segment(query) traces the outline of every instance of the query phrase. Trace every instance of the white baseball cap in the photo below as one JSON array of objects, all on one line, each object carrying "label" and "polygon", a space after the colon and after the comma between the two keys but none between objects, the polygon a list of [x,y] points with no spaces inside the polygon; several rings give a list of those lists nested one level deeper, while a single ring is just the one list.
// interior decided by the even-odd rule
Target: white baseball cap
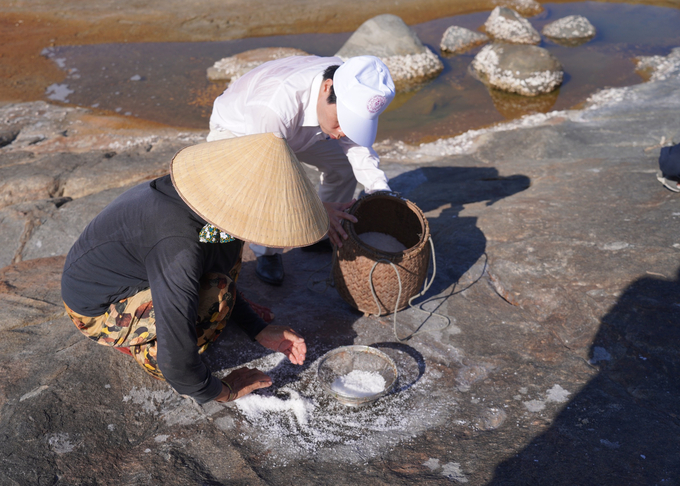
[{"label": "white baseball cap", "polygon": [[358,56],[349,59],[338,68],[333,77],[333,85],[336,96],[338,122],[343,133],[356,144],[366,147],[371,147],[375,140],[378,124],[378,117],[395,97],[395,87],[388,68],[379,58],[372,56]]}]

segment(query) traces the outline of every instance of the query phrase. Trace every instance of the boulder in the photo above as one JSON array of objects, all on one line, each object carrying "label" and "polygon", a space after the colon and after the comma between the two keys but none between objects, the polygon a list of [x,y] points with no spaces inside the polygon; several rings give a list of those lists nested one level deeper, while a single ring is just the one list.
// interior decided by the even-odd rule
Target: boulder
[{"label": "boulder", "polygon": [[644,77],[653,81],[666,79],[670,76],[680,76],[680,47],[673,48],[668,56],[640,56],[635,59],[636,67],[636,71]]},{"label": "boulder", "polygon": [[545,49],[535,46],[504,44],[493,44],[484,47],[477,55],[472,62],[472,68],[482,81],[494,88],[527,96],[534,96],[552,91],[562,83],[563,77],[563,69],[558,59]]},{"label": "boulder", "polygon": [[443,69],[443,64],[435,54],[421,42],[417,36],[403,21],[399,16],[385,14],[369,19],[360,26],[335,55],[344,59],[362,55],[372,55],[380,58],[388,67],[392,76],[397,91],[407,91],[430,79],[436,77]]},{"label": "boulder", "polygon": [[580,45],[592,39],[596,33],[596,29],[585,17],[578,15],[572,15],[557,20],[545,26],[542,31],[543,35],[549,38],[560,45],[574,46]]},{"label": "boulder", "polygon": [[486,43],[489,39],[487,35],[457,26],[450,26],[444,33],[440,45],[442,53],[448,53],[455,54],[464,52],[476,46]]},{"label": "boulder", "polygon": [[224,81],[231,83],[242,76],[249,71],[268,61],[293,56],[308,56],[310,54],[302,50],[294,48],[274,47],[269,48],[261,48],[245,51],[229,57],[224,58],[214,63],[214,65],[207,70],[207,76],[210,81]]},{"label": "boulder", "polygon": [[524,17],[528,17],[536,15],[543,11],[541,4],[534,0],[494,0],[493,4],[496,6],[507,7],[512,9]]},{"label": "boulder", "polygon": [[495,7],[484,25],[488,34],[497,40],[511,43],[522,44],[539,44],[541,39],[540,35],[526,19],[511,9],[506,7]]}]

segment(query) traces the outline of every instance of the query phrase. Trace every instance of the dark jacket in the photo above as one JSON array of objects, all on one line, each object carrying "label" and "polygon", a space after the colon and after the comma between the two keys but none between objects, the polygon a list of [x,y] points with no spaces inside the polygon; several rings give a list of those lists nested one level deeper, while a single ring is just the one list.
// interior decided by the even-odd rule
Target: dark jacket
[{"label": "dark jacket", "polygon": [[[215,272],[228,274],[238,258],[243,242],[238,240],[228,243],[200,243],[198,234],[206,223],[184,203],[172,184],[170,175],[139,185],[122,194],[101,212],[85,229],[68,254],[62,278],[62,298],[69,307],[79,314],[92,317],[104,314],[110,305],[147,288],[151,289],[156,320],[157,344],[157,362],[164,377],[179,393],[188,395],[203,403],[216,398],[223,386],[203,363],[198,354],[196,330],[199,280],[203,274]],[[237,293],[232,319],[253,339],[266,325]]]}]

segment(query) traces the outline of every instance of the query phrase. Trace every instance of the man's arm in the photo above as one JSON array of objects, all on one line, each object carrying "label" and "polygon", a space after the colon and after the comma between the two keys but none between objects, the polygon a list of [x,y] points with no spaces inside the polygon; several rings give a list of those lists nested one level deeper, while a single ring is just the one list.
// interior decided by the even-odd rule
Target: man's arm
[{"label": "man's arm", "polygon": [[351,164],[356,180],[364,186],[366,193],[385,190],[387,191],[391,190],[389,186],[387,177],[383,171],[379,168],[380,162],[379,156],[373,149],[356,145],[350,139],[344,138],[340,140],[340,145]]}]

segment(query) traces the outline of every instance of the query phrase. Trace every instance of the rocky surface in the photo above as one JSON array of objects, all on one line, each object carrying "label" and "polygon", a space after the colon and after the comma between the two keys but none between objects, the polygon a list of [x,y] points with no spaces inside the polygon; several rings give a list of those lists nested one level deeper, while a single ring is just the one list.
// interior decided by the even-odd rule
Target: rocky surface
[{"label": "rocky surface", "polygon": [[504,7],[496,7],[491,13],[484,26],[488,34],[498,41],[521,44],[539,44],[541,39],[539,34],[533,27],[529,21],[510,8]]},{"label": "rocky surface", "polygon": [[560,61],[546,49],[535,46],[504,44],[495,43],[484,47],[474,58],[471,67],[479,76],[481,80],[496,89],[526,96],[534,96],[554,91],[563,81],[563,70]]},{"label": "rocky surface", "polygon": [[2,132],[10,134],[0,152],[0,267],[24,260],[65,254],[74,240],[91,218],[126,187],[167,173],[171,157],[182,148],[203,141],[206,134],[199,132],[188,132],[160,126],[152,130],[127,118],[94,116],[90,110],[50,105],[44,102],[8,104],[0,108],[0,120]]},{"label": "rocky surface", "polygon": [[587,18],[579,15],[571,15],[557,20],[546,25],[542,30],[543,35],[562,45],[573,46],[577,46],[582,44],[593,38],[596,34],[596,29]]},{"label": "rocky surface", "polygon": [[636,69],[647,77],[652,80],[665,80],[670,77],[677,76],[680,72],[680,47],[675,47],[668,56],[642,56],[636,59]]},{"label": "rocky surface", "polygon": [[[66,248],[87,219],[124,187],[69,197],[53,194],[4,206],[16,216],[30,203],[45,243],[58,230],[63,232],[45,252],[22,253],[22,261],[0,269],[0,434],[0,484],[322,484],[332,477],[335,484],[677,484],[680,328],[677,218],[680,214],[680,199],[655,180],[659,141],[680,139],[680,81],[676,75],[637,86],[600,92],[584,110],[537,115],[419,147],[382,146],[383,162],[393,188],[418,204],[428,217],[437,255],[437,273],[423,308],[449,317],[450,326],[440,317],[409,310],[397,314],[396,327],[401,336],[422,326],[429,331],[401,344],[395,342],[392,317],[366,317],[352,310],[331,287],[322,292],[331,257],[290,250],[283,256],[288,273],[284,287],[270,288],[255,279],[252,255],[248,252],[239,284],[247,296],[274,309],[277,323],[294,325],[308,338],[308,361],[301,369],[285,363],[278,354],[265,353],[231,326],[205,358],[219,376],[240,365],[257,366],[273,375],[275,388],[241,403],[196,405],[139,370],[129,357],[86,340],[63,314],[59,297],[59,276]],[[375,345],[395,357],[401,376],[397,391],[368,408],[348,409],[325,397],[315,379],[315,363],[327,350],[350,343]],[[19,134],[0,150],[4,167],[17,156],[27,164],[51,144],[64,160],[92,155],[92,176],[100,170],[101,149],[72,153],[51,130],[40,143],[23,145]],[[120,146],[112,161],[125,154],[152,177],[159,163],[153,151],[137,150],[151,134],[168,143],[159,133],[116,133]],[[64,108],[43,106],[35,124]],[[29,134],[37,129],[27,117],[22,125]],[[15,133],[19,125],[3,123],[3,129]]]},{"label": "rocky surface", "polygon": [[397,91],[407,91],[437,76],[443,69],[443,64],[431,50],[423,44],[412,29],[406,25],[402,19],[397,16],[389,14],[384,14],[370,19],[365,22],[357,29],[335,55],[344,59],[362,55],[372,55],[380,58],[386,65],[390,71]]},{"label": "rocky surface", "polygon": [[473,31],[459,26],[450,26],[444,33],[440,45],[442,53],[447,54],[455,54],[464,52],[472,48],[485,43],[488,41],[488,36],[482,33]]},{"label": "rocky surface", "polygon": [[207,77],[212,81],[226,81],[227,85],[239,78],[249,71],[262,64],[269,61],[285,57],[296,56],[306,56],[310,54],[299,49],[291,48],[271,47],[273,48],[260,48],[247,51],[225,58],[219,60],[211,67],[207,71]]}]

